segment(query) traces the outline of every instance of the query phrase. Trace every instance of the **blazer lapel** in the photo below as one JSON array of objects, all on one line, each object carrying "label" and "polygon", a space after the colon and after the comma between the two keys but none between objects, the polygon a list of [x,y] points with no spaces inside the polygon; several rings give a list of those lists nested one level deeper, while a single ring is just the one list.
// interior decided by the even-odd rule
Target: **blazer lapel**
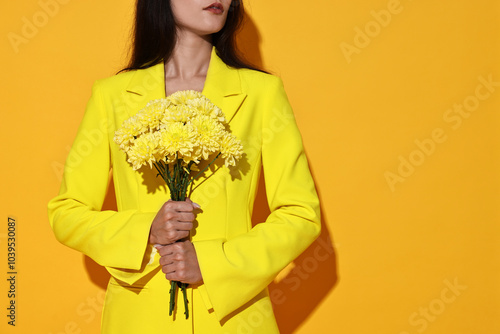
[{"label": "blazer lapel", "polygon": [[[240,77],[238,70],[228,66],[217,56],[215,48],[212,49],[211,59],[204,87],[202,93],[222,110],[226,119],[229,124],[239,110],[247,95],[242,92]],[[216,163],[195,181],[191,189],[194,190],[200,186],[217,172],[223,165],[219,159]],[[203,161],[200,164],[200,170],[209,162]]]},{"label": "blazer lapel", "polygon": [[218,56],[214,47],[212,50],[211,59],[205,83],[204,88],[202,93],[206,96],[216,105],[221,108],[228,122],[230,122],[236,113],[246,97],[246,94],[242,93],[241,84],[238,70],[227,66]]},{"label": "blazer lapel", "polygon": [[122,96],[126,111],[127,117],[130,117],[134,115],[146,105],[150,100],[165,98],[164,66],[162,62],[149,68],[142,70],[137,70],[131,73],[132,77],[129,82]]}]

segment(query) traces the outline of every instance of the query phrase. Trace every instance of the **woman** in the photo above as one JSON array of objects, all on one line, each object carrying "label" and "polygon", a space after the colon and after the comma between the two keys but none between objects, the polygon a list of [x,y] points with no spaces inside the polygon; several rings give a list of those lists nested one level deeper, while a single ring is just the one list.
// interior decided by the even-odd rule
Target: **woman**
[{"label": "woman", "polygon": [[[266,287],[280,271],[310,245],[320,232],[319,203],[292,111],[279,78],[251,68],[236,56],[234,35],[243,16],[243,6],[240,1],[220,0],[138,0],[133,54],[130,66],[119,74],[96,82],[78,133],[67,161],[60,194],[49,203],[49,218],[56,237],[60,242],[85,254],[104,266],[111,274],[104,307],[101,328],[104,333],[279,333]],[[128,118],[144,107],[150,101],[187,89],[199,90],[224,112],[232,133],[243,142],[244,158],[235,168],[218,168],[197,180],[191,198],[183,202],[167,201],[168,192],[152,170],[145,168],[138,173],[127,163],[125,155],[113,141],[114,132]],[[265,222],[252,227],[251,216],[261,168],[264,172],[267,196],[271,213]],[[177,308],[172,316],[168,315],[170,280],[188,283],[189,319],[182,314],[182,295],[177,300]],[[111,171],[116,193],[118,211],[101,211]],[[159,255],[150,259],[154,244],[158,244]]]}]

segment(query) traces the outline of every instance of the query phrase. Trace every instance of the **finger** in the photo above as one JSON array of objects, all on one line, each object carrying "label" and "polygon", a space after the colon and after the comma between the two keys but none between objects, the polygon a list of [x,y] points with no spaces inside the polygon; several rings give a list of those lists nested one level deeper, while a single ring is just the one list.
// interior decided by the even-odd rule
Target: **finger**
[{"label": "finger", "polygon": [[162,223],[162,228],[167,231],[185,230],[189,230],[193,227],[191,226],[193,225],[192,220],[183,220],[191,217],[187,216],[177,216],[178,214],[174,217],[173,215],[168,217],[165,217],[165,219]]},{"label": "finger", "polygon": [[161,256],[169,255],[180,254],[185,253],[186,249],[187,243],[191,243],[188,241],[180,241],[171,244],[165,245],[159,250]]},{"label": "finger", "polygon": [[185,261],[177,259],[178,260],[171,260],[170,257],[166,257],[163,261],[166,264],[162,265],[164,272],[164,273],[175,272],[179,272],[186,269],[186,265],[187,265]]},{"label": "finger", "polygon": [[189,237],[190,231],[162,231],[157,234],[156,239],[158,243],[165,244],[171,244],[177,242],[177,241],[185,239]]},{"label": "finger", "polygon": [[185,201],[167,201],[164,205],[165,208],[168,209],[179,212],[189,212],[193,211],[193,205]]},{"label": "finger", "polygon": [[173,216],[172,220],[180,222],[187,222],[191,223],[195,218],[195,215],[191,212],[176,212]]},{"label": "finger", "polygon": [[174,231],[170,231],[166,233],[166,237],[170,238],[169,239],[174,241],[174,243],[189,236],[190,232],[190,230],[176,230]]},{"label": "finger", "polygon": [[177,241],[182,241],[184,239],[188,238],[190,234],[190,231],[188,230],[182,230],[184,231],[179,231],[177,232],[178,236]]},{"label": "finger", "polygon": [[184,222],[191,222],[195,219],[195,215],[191,212],[188,212],[174,211],[169,210],[164,212],[162,218],[164,222],[175,222],[179,221]]},{"label": "finger", "polygon": [[201,207],[200,205],[194,202],[189,198],[186,198],[186,202],[192,205],[194,209],[200,209]]},{"label": "finger", "polygon": [[175,273],[177,268],[175,268],[177,267],[173,264],[162,265],[162,272],[165,274],[173,274]]},{"label": "finger", "polygon": [[180,266],[166,266],[162,268],[163,273],[164,271],[165,277],[169,280],[173,280],[182,282],[185,281],[188,275],[188,271],[184,268]]},{"label": "finger", "polygon": [[170,256],[174,254],[174,250],[169,246],[171,245],[166,245],[168,246],[164,246],[160,249],[158,251],[161,257]]},{"label": "finger", "polygon": [[171,272],[173,273],[169,273],[165,274],[166,279],[170,281],[179,281],[178,276],[177,277],[176,272]]},{"label": "finger", "polygon": [[175,263],[174,262],[170,255],[165,255],[167,256],[161,256],[159,262],[161,266],[171,265]]},{"label": "finger", "polygon": [[[176,223],[171,223],[167,224],[164,228],[165,234],[169,234],[170,237],[174,237],[178,234],[182,234],[189,233],[193,228],[193,223],[189,222],[174,222]],[[175,240],[179,239],[180,238],[176,238]]]}]

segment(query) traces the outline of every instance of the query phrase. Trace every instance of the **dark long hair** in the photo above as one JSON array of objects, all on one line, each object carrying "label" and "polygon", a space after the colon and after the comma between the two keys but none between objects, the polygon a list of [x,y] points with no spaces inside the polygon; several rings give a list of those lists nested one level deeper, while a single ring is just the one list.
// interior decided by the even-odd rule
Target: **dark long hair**
[{"label": "dark long hair", "polygon": [[[170,0],[137,0],[135,22],[133,33],[133,46],[129,64],[125,68],[118,72],[148,68],[170,58],[175,46],[176,40],[176,26],[173,13],[171,7]],[[236,43],[236,34],[242,23],[244,16],[244,10],[242,0],[233,0],[229,9],[224,27],[218,32],[212,35],[212,43],[215,47],[218,55],[226,65],[236,68],[246,68],[266,72],[251,65],[241,57],[238,51]]]}]

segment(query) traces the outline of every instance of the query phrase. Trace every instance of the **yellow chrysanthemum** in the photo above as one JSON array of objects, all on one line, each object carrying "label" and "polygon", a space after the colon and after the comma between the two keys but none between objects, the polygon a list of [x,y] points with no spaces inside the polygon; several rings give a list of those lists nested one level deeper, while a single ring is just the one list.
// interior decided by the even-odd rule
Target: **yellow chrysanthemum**
[{"label": "yellow chrysanthemum", "polygon": [[197,143],[196,140],[196,134],[192,126],[189,124],[184,125],[183,123],[178,122],[169,124],[159,132],[160,144],[163,154],[169,158],[175,157],[178,153],[178,158],[188,161],[192,158],[193,149]]},{"label": "yellow chrysanthemum", "polygon": [[137,133],[132,129],[129,127],[122,127],[116,131],[115,134],[114,138],[114,142],[119,145],[122,150],[126,152],[129,148],[133,141]]},{"label": "yellow chrysanthemum", "polygon": [[179,91],[174,93],[167,97],[168,100],[172,103],[176,105],[185,105],[190,100],[198,98],[203,97],[203,94],[197,91],[191,90],[186,90],[182,91]]},{"label": "yellow chrysanthemum", "polygon": [[220,139],[223,135],[225,130],[223,125],[216,120],[208,116],[204,115],[200,115],[190,120],[190,122],[196,131],[197,139],[199,146],[200,152],[203,159],[208,159],[209,155],[213,153],[218,152],[220,145]]},{"label": "yellow chrysanthemum", "polygon": [[241,159],[243,152],[243,148],[240,141],[233,135],[227,132],[225,132],[220,141],[220,148],[221,156],[224,160],[226,167],[235,166],[237,160]]},{"label": "yellow chrysanthemum", "polygon": [[[185,169],[191,161],[197,163],[202,159],[208,160],[210,155],[220,153],[226,166],[234,166],[243,153],[240,141],[225,130],[226,122],[223,111],[198,91],[178,91],[165,99],[152,100],[135,115],[123,122],[122,127],[115,132],[114,140],[127,155],[130,162],[135,170],[146,164],[150,165],[161,160],[168,164],[176,162],[182,158]],[[191,165],[193,170],[197,165]]]},{"label": "yellow chrysanthemum", "polygon": [[165,125],[170,123],[177,122],[186,123],[191,116],[192,118],[192,113],[190,109],[182,105],[177,105],[171,104],[168,109],[164,111],[163,116],[161,122],[162,123],[160,127],[161,128],[165,127]]},{"label": "yellow chrysanthemum", "polygon": [[114,141],[119,145],[121,149],[126,151],[135,138],[149,130],[148,125],[140,120],[140,115],[139,113],[135,115],[124,121],[120,129],[118,129],[115,133]]},{"label": "yellow chrysanthemum", "polygon": [[136,139],[134,141],[127,152],[128,156],[128,162],[132,164],[134,170],[138,170],[141,166],[149,164],[152,169],[152,164],[162,157],[161,152],[159,145],[159,138],[157,132],[149,132],[144,134],[143,134]]},{"label": "yellow chrysanthemum", "polygon": [[215,105],[206,97],[203,96],[199,98],[193,99],[187,102],[189,106],[193,109],[194,113],[198,115],[205,115],[217,120],[218,122],[227,123],[221,109]]},{"label": "yellow chrysanthemum", "polygon": [[167,110],[170,106],[170,101],[163,99],[159,99],[150,101],[146,106],[135,115],[135,122],[139,124],[148,131],[156,130],[159,129],[160,123],[164,115],[165,110]]}]

